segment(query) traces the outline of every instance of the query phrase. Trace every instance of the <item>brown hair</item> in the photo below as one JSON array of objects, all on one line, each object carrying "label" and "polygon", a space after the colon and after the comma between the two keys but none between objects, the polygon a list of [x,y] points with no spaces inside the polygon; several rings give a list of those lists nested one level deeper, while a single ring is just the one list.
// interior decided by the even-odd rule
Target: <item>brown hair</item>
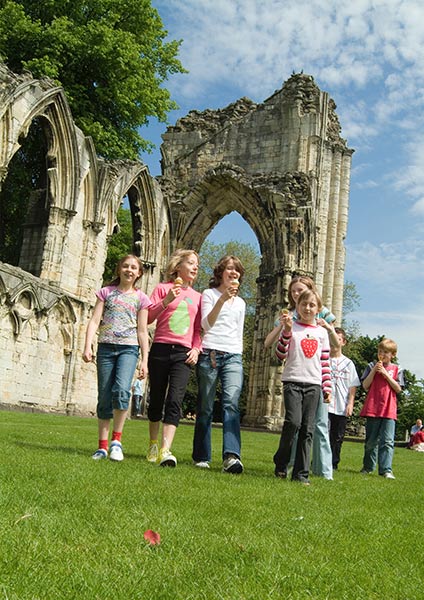
[{"label": "brown hair", "polygon": [[137,256],[132,254],[128,254],[119,259],[115,269],[115,273],[116,277],[109,283],[107,285],[120,285],[120,274],[119,274],[123,264],[126,260],[130,258],[135,260],[138,264],[139,268],[139,275],[133,284],[137,284],[141,278],[143,274],[143,265],[142,260]]},{"label": "brown hair", "polygon": [[311,290],[317,293],[317,290],[314,282],[312,278],[308,276],[300,275],[295,275],[290,282],[288,289],[288,299],[289,309],[292,310],[295,308],[296,304],[292,296],[291,291],[292,286],[296,283],[301,283],[307,286],[309,290]]},{"label": "brown hair", "polygon": [[200,263],[199,256],[194,250],[190,249],[177,249],[171,256],[167,266],[166,273],[166,280],[173,282],[178,275],[178,270],[181,265],[189,256],[194,254],[197,258]]},{"label": "brown hair", "polygon": [[317,304],[318,312],[320,312],[322,308],[322,301],[320,297],[320,296],[316,290],[307,289],[301,293],[297,300],[296,306],[300,303],[313,297],[316,299]]},{"label": "brown hair", "polygon": [[239,282],[241,285],[245,270],[239,258],[232,255],[226,255],[220,259],[218,263],[214,266],[213,274],[209,281],[209,288],[216,288],[220,286],[222,282],[222,277],[223,273],[227,266],[230,260],[232,260],[234,264],[235,268],[239,274]]},{"label": "brown hair", "polygon": [[340,334],[345,342],[347,341],[347,338],[346,333],[344,329],[340,327],[335,327],[334,330],[337,333],[335,334]]}]

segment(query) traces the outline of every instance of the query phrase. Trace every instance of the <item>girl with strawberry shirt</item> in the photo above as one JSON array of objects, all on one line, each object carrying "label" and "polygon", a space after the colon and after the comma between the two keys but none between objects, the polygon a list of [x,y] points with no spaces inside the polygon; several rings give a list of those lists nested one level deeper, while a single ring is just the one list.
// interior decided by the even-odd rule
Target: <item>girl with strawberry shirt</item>
[{"label": "girl with strawberry shirt", "polygon": [[[320,476],[328,480],[333,480],[332,454],[328,429],[328,404],[320,401],[317,407],[317,412],[315,418],[315,428],[313,440],[312,463],[312,471],[314,475]],[[317,289],[312,278],[305,275],[294,275],[288,287],[288,308],[292,315],[294,321],[298,318],[296,311],[296,303],[301,293],[308,289],[317,292]],[[330,346],[333,351],[337,351],[340,346],[338,337],[334,330],[333,324],[336,318],[332,312],[326,306],[322,306],[321,310],[316,317],[316,323],[323,326],[327,331],[329,338]],[[274,328],[267,336],[264,343],[266,349],[279,339],[283,325],[282,313],[276,322]],[[293,465],[297,437],[295,437],[292,450],[292,456],[289,464]]]},{"label": "girl with strawberry shirt", "polygon": [[317,292],[307,289],[301,293],[296,302],[297,321],[294,321],[291,313],[282,315],[283,326],[276,350],[277,359],[286,362],[282,377],[285,408],[285,419],[278,449],[274,456],[275,475],[280,478],[286,478],[294,437],[298,432],[298,439],[292,476],[292,480],[309,485],[309,475],[310,455],[315,424],[315,417],[322,389],[325,403],[331,400],[331,384],[329,362],[330,345],[326,329],[316,323],[316,317],[322,308],[322,302]]}]

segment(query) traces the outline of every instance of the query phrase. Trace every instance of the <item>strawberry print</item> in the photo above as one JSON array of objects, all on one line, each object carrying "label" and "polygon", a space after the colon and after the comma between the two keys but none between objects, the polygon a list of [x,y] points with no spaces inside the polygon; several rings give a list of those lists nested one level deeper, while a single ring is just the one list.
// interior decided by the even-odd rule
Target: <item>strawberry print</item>
[{"label": "strawberry print", "polygon": [[315,354],[318,348],[318,341],[313,337],[309,337],[311,336],[307,335],[306,338],[303,338],[300,343],[301,347],[306,358],[312,358]]}]

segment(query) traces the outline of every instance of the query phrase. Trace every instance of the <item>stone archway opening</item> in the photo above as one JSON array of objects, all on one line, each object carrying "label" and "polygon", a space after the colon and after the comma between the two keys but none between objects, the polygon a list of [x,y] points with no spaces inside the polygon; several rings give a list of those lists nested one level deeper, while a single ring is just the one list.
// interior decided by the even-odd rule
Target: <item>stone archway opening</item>
[{"label": "stone archway opening", "polygon": [[8,174],[2,186],[0,193],[0,260],[14,266],[18,266],[36,276],[41,274],[44,243],[48,226],[49,210],[51,202],[48,173],[49,163],[49,149],[51,145],[52,137],[51,127],[47,120],[41,116],[33,119],[26,136],[22,134],[19,140],[20,146],[12,158],[8,166]]}]

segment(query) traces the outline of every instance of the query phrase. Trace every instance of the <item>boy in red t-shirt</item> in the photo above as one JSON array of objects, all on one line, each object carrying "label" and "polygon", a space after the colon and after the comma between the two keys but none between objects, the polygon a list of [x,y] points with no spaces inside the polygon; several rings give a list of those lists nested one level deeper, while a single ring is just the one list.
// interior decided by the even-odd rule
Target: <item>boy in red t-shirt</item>
[{"label": "boy in red t-shirt", "polygon": [[397,416],[397,395],[403,387],[403,373],[399,366],[390,362],[395,358],[397,351],[397,345],[392,339],[384,338],[378,345],[378,361],[369,363],[361,378],[363,387],[368,393],[363,407],[359,416],[366,417],[366,437],[362,473],[368,474],[374,471],[378,461],[378,473],[388,479],[395,479],[392,470],[392,464],[394,448],[395,428]]}]

